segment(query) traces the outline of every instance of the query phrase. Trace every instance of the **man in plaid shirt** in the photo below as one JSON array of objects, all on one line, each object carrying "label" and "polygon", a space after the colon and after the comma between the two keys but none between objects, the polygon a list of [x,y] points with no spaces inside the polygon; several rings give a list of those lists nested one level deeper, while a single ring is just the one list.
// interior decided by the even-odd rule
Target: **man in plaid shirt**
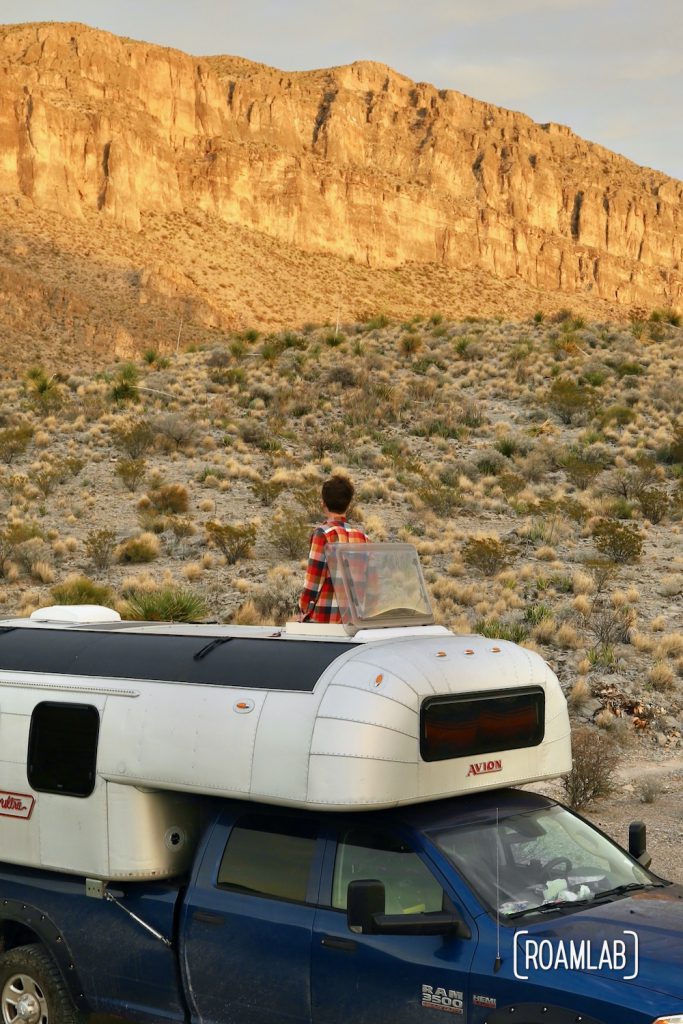
[{"label": "man in plaid shirt", "polygon": [[354,494],[354,487],[349,479],[341,475],[332,475],[322,486],[322,506],[327,520],[313,531],[304,586],[299,599],[300,620],[305,622],[326,623],[338,623],[342,621],[329,572],[325,552],[325,544],[338,542],[363,543],[370,541],[364,531],[348,526],[345,514],[351,504]]}]

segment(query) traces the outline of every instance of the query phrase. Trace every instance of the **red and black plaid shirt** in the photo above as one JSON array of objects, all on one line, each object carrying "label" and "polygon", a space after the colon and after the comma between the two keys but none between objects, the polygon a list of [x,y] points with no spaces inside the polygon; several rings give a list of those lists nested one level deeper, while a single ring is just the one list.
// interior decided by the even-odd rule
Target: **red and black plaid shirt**
[{"label": "red and black plaid shirt", "polygon": [[304,621],[323,623],[341,623],[341,618],[326,560],[325,545],[329,543],[364,543],[370,540],[362,530],[348,526],[344,515],[330,514],[325,523],[315,529],[312,535],[304,588],[299,599],[299,607]]}]

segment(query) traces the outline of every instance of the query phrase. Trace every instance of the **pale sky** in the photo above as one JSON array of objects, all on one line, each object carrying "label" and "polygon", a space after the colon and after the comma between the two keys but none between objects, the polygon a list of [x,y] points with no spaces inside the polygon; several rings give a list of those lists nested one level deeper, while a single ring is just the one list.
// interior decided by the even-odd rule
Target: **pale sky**
[{"label": "pale sky", "polygon": [[377,60],[414,79],[457,90],[502,106],[522,111],[540,122],[555,121],[638,162],[683,180],[683,5],[680,0],[335,0],[123,0],[0,0],[0,22],[45,21],[78,21],[133,38],[175,47],[197,55],[224,54],[238,55],[291,71],[348,63],[360,59]]}]

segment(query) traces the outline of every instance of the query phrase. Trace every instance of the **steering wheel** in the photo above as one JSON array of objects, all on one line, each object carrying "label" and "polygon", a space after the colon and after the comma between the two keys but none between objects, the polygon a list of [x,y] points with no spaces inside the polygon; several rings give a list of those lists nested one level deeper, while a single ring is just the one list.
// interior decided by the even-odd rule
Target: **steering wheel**
[{"label": "steering wheel", "polygon": [[554,858],[543,865],[543,869],[549,877],[552,870],[556,869],[561,865],[565,867],[565,874],[570,874],[573,869],[572,861],[566,856],[559,856]]}]

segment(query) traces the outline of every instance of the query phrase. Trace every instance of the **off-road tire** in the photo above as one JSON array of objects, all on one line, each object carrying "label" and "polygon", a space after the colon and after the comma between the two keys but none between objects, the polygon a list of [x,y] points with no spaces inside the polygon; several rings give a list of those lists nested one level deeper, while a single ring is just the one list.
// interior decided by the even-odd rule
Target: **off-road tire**
[{"label": "off-road tire", "polygon": [[0,957],[0,1024],[23,1024],[18,1016],[12,1016],[12,1012],[6,1001],[7,987],[13,978],[21,975],[29,979],[42,995],[44,1002],[44,1010],[41,1014],[37,1024],[83,1024],[85,1018],[74,1006],[59,969],[45,949],[38,944],[32,944],[12,949]]}]

